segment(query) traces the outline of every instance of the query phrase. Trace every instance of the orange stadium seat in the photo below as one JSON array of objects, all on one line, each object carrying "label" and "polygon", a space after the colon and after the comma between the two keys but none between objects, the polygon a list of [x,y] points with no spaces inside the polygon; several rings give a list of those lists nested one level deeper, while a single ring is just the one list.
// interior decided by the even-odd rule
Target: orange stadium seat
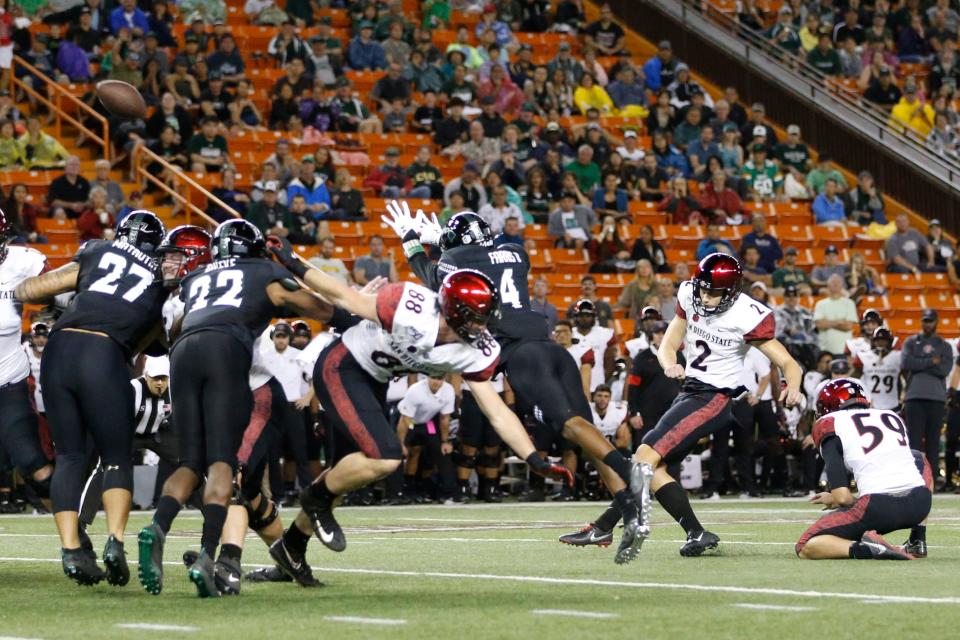
[{"label": "orange stadium seat", "polygon": [[674,249],[691,249],[695,250],[704,236],[704,227],[700,225],[662,225],[662,230],[656,237],[663,238],[662,242],[667,246]]},{"label": "orange stadium seat", "polygon": [[771,234],[777,237],[780,243],[783,247],[794,246],[798,249],[812,247],[814,243],[814,239],[811,231],[811,227],[807,225],[799,225],[779,224],[771,227]]},{"label": "orange stadium seat", "polygon": [[848,246],[850,242],[850,235],[846,226],[831,226],[827,227],[821,226],[810,227],[814,240],[814,246],[820,248],[824,248],[830,245],[836,245],[838,248]]}]

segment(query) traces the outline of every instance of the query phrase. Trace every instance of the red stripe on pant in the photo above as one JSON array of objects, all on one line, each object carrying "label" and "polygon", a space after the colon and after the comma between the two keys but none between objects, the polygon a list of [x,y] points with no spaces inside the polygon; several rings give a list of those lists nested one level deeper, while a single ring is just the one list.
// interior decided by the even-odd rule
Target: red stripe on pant
[{"label": "red stripe on pant", "polygon": [[252,391],[254,404],[250,420],[243,433],[241,445],[237,453],[238,462],[245,465],[249,460],[253,448],[263,431],[271,416],[272,400],[272,392],[269,384],[265,384]]},{"label": "red stripe on pant", "polygon": [[851,508],[827,514],[819,519],[804,532],[796,544],[795,550],[798,555],[811,538],[821,535],[825,531],[832,528],[853,524],[860,521],[863,517],[871,498],[869,494],[859,498]]},{"label": "red stripe on pant", "polygon": [[381,455],[377,444],[362,421],[342,382],[339,372],[339,367],[342,361],[349,353],[347,347],[341,342],[334,347],[325,360],[322,370],[322,379],[333,404],[333,408],[344,423],[361,452],[369,458],[380,459]]},{"label": "red stripe on pant", "polygon": [[717,393],[706,405],[684,418],[652,446],[662,458],[667,456],[673,449],[698,428],[721,412],[730,400],[725,394]]}]

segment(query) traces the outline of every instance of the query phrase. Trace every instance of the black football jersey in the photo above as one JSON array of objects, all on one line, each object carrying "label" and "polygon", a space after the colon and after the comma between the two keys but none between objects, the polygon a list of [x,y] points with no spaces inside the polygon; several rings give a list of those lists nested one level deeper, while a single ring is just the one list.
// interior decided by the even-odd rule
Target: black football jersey
[{"label": "black football jersey", "polygon": [[185,303],[184,318],[179,339],[199,331],[218,331],[234,336],[251,352],[254,341],[264,330],[273,318],[287,315],[287,311],[273,304],[266,291],[270,283],[294,279],[288,270],[269,260],[261,258],[230,258],[216,261],[192,272],[181,283],[180,297]]},{"label": "black football jersey", "polygon": [[73,259],[79,266],[76,294],[53,327],[53,331],[70,328],[104,332],[131,354],[138,344],[160,321],[162,308],[167,292],[162,285],[155,256],[123,241],[86,241]]},{"label": "black football jersey", "polygon": [[424,254],[418,254],[410,261],[414,271],[425,284],[434,290],[438,290],[445,276],[459,269],[474,269],[487,275],[499,289],[501,303],[501,319],[490,328],[499,341],[521,338],[531,338],[548,339],[548,329],[544,315],[531,311],[527,277],[530,269],[529,256],[521,246],[514,244],[505,244],[498,247],[485,247],[477,245],[463,245],[444,252],[437,264],[431,264]]}]

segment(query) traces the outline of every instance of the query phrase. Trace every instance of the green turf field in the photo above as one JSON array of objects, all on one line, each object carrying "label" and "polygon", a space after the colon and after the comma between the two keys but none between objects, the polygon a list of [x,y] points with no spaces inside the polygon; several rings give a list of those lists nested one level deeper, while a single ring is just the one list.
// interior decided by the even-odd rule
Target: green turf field
[{"label": "green turf field", "polygon": [[[168,539],[164,594],[146,595],[134,576],[127,588],[78,587],[62,575],[52,520],[49,516],[0,516],[0,638],[234,638],[242,640],[285,638],[573,638],[779,638],[805,638],[816,632],[825,638],[954,638],[960,626],[960,498],[936,496],[929,530],[930,558],[911,562],[842,561],[806,562],[794,558],[793,542],[819,512],[801,500],[695,502],[701,521],[723,539],[718,556],[687,560],[677,554],[682,531],[655,508],[654,532],[637,561],[623,568],[612,563],[613,549],[576,549],[560,545],[555,538],[599,513],[597,504],[492,505],[347,508],[337,511],[348,536],[348,550],[336,555],[312,540],[308,558],[327,587],[310,591],[287,584],[244,585],[241,597],[199,601],[179,562],[181,551],[198,545],[201,522],[199,512],[183,512]],[[264,545],[250,537],[245,554],[245,569],[268,562]],[[135,563],[135,533],[149,516],[135,513],[128,529],[128,558]],[[94,542],[100,548],[104,542],[102,517],[94,527]],[[137,629],[122,625],[166,625],[178,628]],[[904,534],[890,534],[890,542],[902,543]]]}]

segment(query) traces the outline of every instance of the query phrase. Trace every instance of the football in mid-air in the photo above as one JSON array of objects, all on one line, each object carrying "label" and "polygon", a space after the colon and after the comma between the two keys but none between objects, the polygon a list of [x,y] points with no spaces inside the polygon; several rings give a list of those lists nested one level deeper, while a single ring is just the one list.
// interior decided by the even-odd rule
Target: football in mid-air
[{"label": "football in mid-air", "polygon": [[126,82],[118,80],[103,80],[96,85],[96,94],[99,100],[110,114],[117,117],[130,119],[143,118],[146,113],[146,104],[140,92],[132,85]]}]

